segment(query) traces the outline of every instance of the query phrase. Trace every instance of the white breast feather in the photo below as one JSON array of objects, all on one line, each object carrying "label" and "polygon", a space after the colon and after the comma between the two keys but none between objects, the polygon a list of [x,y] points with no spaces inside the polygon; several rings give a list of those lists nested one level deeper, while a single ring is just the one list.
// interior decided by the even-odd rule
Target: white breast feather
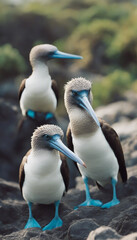
[{"label": "white breast feather", "polygon": [[26,80],[26,86],[21,96],[20,102],[20,106],[22,111],[22,114],[25,115],[26,111],[26,110],[30,109],[36,111],[45,112],[49,112],[47,111],[53,112],[56,110],[57,100],[53,91],[51,87],[51,79],[49,75],[48,74],[43,77],[43,74],[41,77],[40,73],[38,77],[33,74]]},{"label": "white breast feather", "polygon": [[105,138],[103,134],[101,129],[98,129],[94,135],[89,134],[87,135],[83,135],[80,137],[74,137],[73,135],[73,140],[74,150],[77,155],[84,161],[87,167],[86,169],[82,166],[78,164],[78,166],[82,175],[85,176],[89,177],[96,181],[97,181],[103,186],[107,183],[109,182],[112,177],[117,180],[118,168],[118,163],[116,158],[111,148]]},{"label": "white breast feather", "polygon": [[55,151],[47,151],[41,150],[34,154],[34,153],[30,154],[28,161],[25,165],[24,167],[25,173],[25,179],[23,187],[23,196],[25,200],[34,203],[49,204],[61,199],[64,191],[65,191],[65,187],[62,176],[60,171],[61,161],[59,157],[59,155],[55,154]]}]

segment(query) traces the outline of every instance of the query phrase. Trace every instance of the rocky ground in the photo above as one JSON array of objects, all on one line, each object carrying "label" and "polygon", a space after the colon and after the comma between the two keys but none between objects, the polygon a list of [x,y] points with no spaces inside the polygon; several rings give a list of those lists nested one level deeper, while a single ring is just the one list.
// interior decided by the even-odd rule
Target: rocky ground
[{"label": "rocky ground", "polygon": [[[63,227],[49,231],[43,231],[39,229],[23,229],[28,217],[28,210],[27,205],[21,196],[18,184],[18,168],[22,157],[29,145],[24,138],[21,139],[22,147],[19,142],[17,127],[20,117],[18,106],[12,103],[8,99],[0,98],[0,151],[0,161],[1,161],[0,176],[0,239],[5,240],[17,240],[21,239],[28,240],[44,239],[49,240],[87,240],[108,240],[112,239],[133,240],[137,239],[137,155],[137,113],[136,109],[137,103],[137,96],[129,92],[123,100],[98,109],[96,111],[98,116],[103,118],[112,125],[119,134],[124,152],[128,175],[128,180],[126,184],[118,183],[117,186],[117,194],[120,201],[120,204],[109,209],[102,209],[98,207],[82,207],[77,210],[73,208],[85,199],[84,185],[80,176],[76,177],[76,186],[69,189],[68,193],[63,197],[60,207],[60,215],[63,221]],[[35,217],[43,228],[54,216],[54,206],[34,205],[33,210],[34,217]],[[92,198],[101,200],[104,203],[112,199],[112,192],[109,185],[105,192],[100,191],[96,186],[90,185],[90,191]],[[63,120],[64,129],[67,124],[67,121]],[[70,172],[72,176],[76,175],[74,170]],[[20,152],[16,146],[20,146]],[[59,119],[61,124],[62,119]]]}]

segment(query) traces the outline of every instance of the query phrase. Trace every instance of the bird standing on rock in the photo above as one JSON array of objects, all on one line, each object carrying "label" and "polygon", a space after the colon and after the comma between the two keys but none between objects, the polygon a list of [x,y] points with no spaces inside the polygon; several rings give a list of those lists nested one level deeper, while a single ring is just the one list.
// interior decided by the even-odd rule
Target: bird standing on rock
[{"label": "bird standing on rock", "polygon": [[17,134],[17,138],[15,147],[17,153],[21,151],[24,155],[24,145],[21,144],[25,141],[25,149],[30,149],[30,138],[35,128],[44,124],[54,124],[58,125],[57,118],[56,120],[55,113],[57,105],[58,95],[58,90],[57,86],[56,81],[52,80],[48,69],[47,62],[52,59],[58,58],[63,59],[82,59],[82,57],[77,55],[70,54],[59,51],[55,46],[48,44],[42,44],[34,47],[32,49],[29,56],[30,60],[30,63],[32,67],[32,74],[28,78],[23,80],[20,86],[19,93],[19,98],[21,111],[23,116],[20,120],[18,125]]},{"label": "bird standing on rock", "polygon": [[63,136],[63,132],[59,126],[53,125],[43,125],[35,130],[32,137],[31,146],[31,150],[27,152],[22,161],[20,166],[19,173],[19,182],[21,191],[24,198],[27,201],[29,209],[29,218],[25,228],[37,227],[41,228],[38,222],[33,218],[31,209],[32,203],[47,204],[55,203],[55,216],[49,224],[42,229],[45,230],[49,230],[58,227],[62,226],[63,223],[58,214],[58,210],[60,201],[66,189],[67,192],[69,182],[68,171],[65,155],[74,161],[85,166],[84,162],[78,157],[62,143],[61,139]]},{"label": "bird standing on rock", "polygon": [[[123,182],[126,182],[127,178],[127,173],[125,165],[124,157],[120,141],[117,134],[112,127],[102,120],[98,120],[98,119],[91,105],[92,103],[91,82],[83,78],[75,78],[66,84],[65,89],[65,95],[64,97],[65,105],[70,121],[67,132],[67,139],[68,147],[78,155],[86,164],[87,168],[84,168],[78,164],[78,167],[82,175],[85,184],[86,190],[86,201],[78,206],[100,206],[103,208],[109,208],[119,203],[116,194],[116,185],[119,171]],[[103,205],[99,200],[95,200],[91,199],[89,191],[88,182],[88,178],[91,178],[96,181],[98,185],[104,187],[108,183],[112,182],[113,192],[113,200]]]},{"label": "bird standing on rock", "polygon": [[38,119],[43,117],[44,116],[40,114],[44,114],[45,121],[54,118],[54,114],[56,109],[58,96],[57,87],[57,83],[53,80],[51,80],[51,76],[49,74],[47,63],[49,60],[57,58],[66,59],[82,59],[82,57],[77,55],[70,54],[59,51],[58,50],[55,46],[48,44],[42,44],[34,47],[32,49],[30,53],[30,61],[32,68],[32,73],[29,77],[29,78],[23,80],[20,86],[19,93],[19,98],[21,111],[23,116],[27,116],[31,118],[32,119]]}]

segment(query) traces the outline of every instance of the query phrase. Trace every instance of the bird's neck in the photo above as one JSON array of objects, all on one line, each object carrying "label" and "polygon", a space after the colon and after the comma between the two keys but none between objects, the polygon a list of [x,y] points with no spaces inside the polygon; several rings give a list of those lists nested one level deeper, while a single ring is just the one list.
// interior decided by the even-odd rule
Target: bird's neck
[{"label": "bird's neck", "polygon": [[50,151],[46,149],[32,149],[30,161],[29,159],[29,165],[30,163],[33,172],[35,172],[35,174],[49,174],[51,172],[55,171],[56,168],[60,168],[61,162],[58,151]]},{"label": "bird's neck", "polygon": [[51,85],[51,76],[49,74],[48,66],[44,63],[40,62],[36,62],[38,63],[34,65],[32,69],[33,70],[32,73],[31,78],[33,78],[33,81],[36,81],[40,83],[41,84],[43,82]]},{"label": "bird's neck", "polygon": [[48,67],[45,63],[41,62],[36,62],[38,63],[34,65],[32,69],[33,70],[32,73],[34,75],[38,77],[40,76],[38,75],[45,77],[45,76],[49,76],[50,78]]},{"label": "bird's neck", "polygon": [[98,129],[98,127],[94,120],[88,113],[84,111],[79,109],[75,109],[75,111],[71,111],[69,115],[70,120],[71,128],[73,135],[78,136],[78,135],[89,134],[94,134]]}]

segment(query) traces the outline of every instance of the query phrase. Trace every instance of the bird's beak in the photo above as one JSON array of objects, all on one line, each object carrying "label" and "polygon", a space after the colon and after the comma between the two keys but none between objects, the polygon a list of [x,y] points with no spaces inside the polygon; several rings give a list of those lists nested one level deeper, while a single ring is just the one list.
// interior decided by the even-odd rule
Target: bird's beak
[{"label": "bird's beak", "polygon": [[82,56],[70,54],[62,52],[57,50],[57,51],[54,52],[49,55],[49,58],[52,59],[56,58],[69,59],[82,59],[83,57]]},{"label": "bird's beak", "polygon": [[72,160],[84,166],[85,167],[86,167],[85,163],[77,156],[68,148],[65,146],[59,137],[55,137],[57,138],[52,138],[49,143],[51,147],[61,152],[66,156]]},{"label": "bird's beak", "polygon": [[86,95],[82,96],[79,96],[79,103],[78,104],[87,111],[94,120],[99,127],[100,127],[100,123],[91,105]]}]

